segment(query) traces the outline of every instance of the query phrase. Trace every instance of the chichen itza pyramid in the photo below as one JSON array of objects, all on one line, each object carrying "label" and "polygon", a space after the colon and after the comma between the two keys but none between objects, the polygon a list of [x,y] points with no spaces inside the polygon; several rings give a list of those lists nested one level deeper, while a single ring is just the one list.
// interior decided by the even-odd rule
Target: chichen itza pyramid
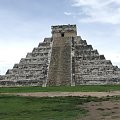
[{"label": "chichen itza pyramid", "polygon": [[117,66],[113,66],[110,60],[106,60],[104,56],[105,55],[99,55],[98,51],[93,49],[92,45],[88,45],[86,41],[87,40],[82,40],[81,36],[77,36],[77,32],[76,25],[59,25],[57,26],[52,26],[52,37],[48,38],[45,38],[43,42],[39,43],[38,47],[35,47],[31,53],[27,53],[26,58],[22,58],[19,63],[14,65],[13,69],[9,69],[6,73],[5,75],[1,75],[0,78],[0,86],[44,86],[42,87],[51,86],[64,86],[89,85],[93,85],[97,84],[101,85],[106,84],[120,84],[120,70]]}]

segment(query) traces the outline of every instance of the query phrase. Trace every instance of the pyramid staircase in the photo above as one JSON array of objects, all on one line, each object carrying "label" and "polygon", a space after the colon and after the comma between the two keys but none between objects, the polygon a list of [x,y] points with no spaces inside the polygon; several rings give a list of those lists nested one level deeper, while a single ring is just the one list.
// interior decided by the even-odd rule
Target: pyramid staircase
[{"label": "pyramid staircase", "polygon": [[72,73],[71,68],[71,42],[70,38],[58,37],[60,38],[56,37],[58,38],[53,39],[53,44],[51,58],[49,69],[48,78],[47,82],[48,86],[53,86],[68,85],[70,86],[71,84],[71,71]]}]

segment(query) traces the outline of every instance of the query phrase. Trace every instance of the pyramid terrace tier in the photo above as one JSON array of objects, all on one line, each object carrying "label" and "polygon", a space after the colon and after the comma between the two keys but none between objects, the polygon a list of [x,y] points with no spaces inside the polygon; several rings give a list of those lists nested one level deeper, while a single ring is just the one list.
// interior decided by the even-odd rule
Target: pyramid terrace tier
[{"label": "pyramid terrace tier", "polygon": [[20,64],[28,64],[26,63],[30,64],[29,63],[37,64],[38,62],[38,64],[42,63],[47,62],[48,58],[48,56],[42,57],[43,56],[39,57],[36,57],[32,58],[34,57],[30,58],[23,58],[20,60]]},{"label": "pyramid terrace tier", "polygon": [[26,68],[40,68],[47,65],[47,61],[46,63],[43,62],[39,62],[41,63],[28,63],[24,64],[26,63],[22,64],[15,64],[13,68],[23,69]]},{"label": "pyramid terrace tier", "polygon": [[40,52],[42,53],[37,52],[39,53],[35,52],[37,53],[28,53],[26,57],[29,58],[36,57],[40,57],[38,56],[43,57],[44,57],[48,56],[48,52],[42,52],[44,53]]},{"label": "pyramid terrace tier", "polygon": [[75,56],[76,61],[83,60],[105,60],[105,59],[104,55],[86,55],[82,54],[84,55]]},{"label": "pyramid terrace tier", "polygon": [[[42,79],[46,77],[45,73],[44,75],[41,71],[39,71],[34,74],[34,72],[35,71],[29,71],[31,72],[27,72],[23,74],[22,73],[14,74],[6,74],[6,79],[9,80],[10,79],[15,80],[19,79],[17,80],[24,79]],[[33,74],[31,74],[32,72]]]},{"label": "pyramid terrace tier", "polygon": [[43,84],[43,79],[39,80],[35,79],[31,79],[29,80],[0,80],[0,87],[7,86],[5,87],[16,86],[42,86]]},{"label": "pyramid terrace tier", "polygon": [[47,71],[47,67],[46,65],[46,69],[41,67],[42,68],[28,68],[20,69],[12,68],[14,69],[9,69],[6,73],[6,75],[11,74],[29,74],[27,73],[32,74],[41,74],[46,71]]},{"label": "pyramid terrace tier", "polygon": [[113,66],[111,61],[109,60],[104,60],[106,59],[100,60],[101,59],[97,60],[76,60],[76,65],[82,65],[80,64],[85,65],[104,65],[102,66],[106,65],[110,65]]},{"label": "pyramid terrace tier", "polygon": [[98,51],[96,50],[76,50],[75,48],[75,56],[86,55],[90,55],[88,56],[95,55],[99,55]]},{"label": "pyramid terrace tier", "polygon": [[45,47],[41,48],[42,47],[37,47],[33,49],[32,53],[46,53],[47,52],[48,53],[51,48],[50,45],[49,47]]}]

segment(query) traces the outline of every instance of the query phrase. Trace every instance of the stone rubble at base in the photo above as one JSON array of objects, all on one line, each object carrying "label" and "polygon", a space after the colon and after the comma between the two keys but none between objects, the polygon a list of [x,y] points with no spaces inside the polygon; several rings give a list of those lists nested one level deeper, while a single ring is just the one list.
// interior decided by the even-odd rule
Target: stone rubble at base
[{"label": "stone rubble at base", "polygon": [[8,70],[5,75],[0,75],[0,85],[1,87],[8,86],[44,86],[42,87],[51,86],[62,86],[89,85],[94,85],[99,84],[97,85],[112,84],[120,84],[120,70],[117,66],[113,66],[110,60],[106,60],[104,56],[105,55],[99,55],[98,51],[93,49],[92,45],[88,45],[86,41],[87,40],[82,40],[81,36],[77,36],[77,30],[76,25],[59,25],[57,26],[52,26],[52,37],[50,38],[45,38],[43,42],[39,43],[38,47],[34,48],[32,52],[27,54],[26,58],[22,58],[19,63],[14,65],[13,68]]}]

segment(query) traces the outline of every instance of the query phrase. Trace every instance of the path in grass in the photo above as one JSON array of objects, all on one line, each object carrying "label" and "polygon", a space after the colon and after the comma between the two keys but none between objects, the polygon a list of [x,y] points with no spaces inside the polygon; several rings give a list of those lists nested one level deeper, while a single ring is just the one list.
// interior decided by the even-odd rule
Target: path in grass
[{"label": "path in grass", "polygon": [[112,96],[120,96],[120,91],[114,91],[110,92],[36,92],[32,93],[34,92],[30,93],[0,93],[3,94],[16,95],[21,96],[25,96],[40,97],[52,97],[67,96],[90,96],[97,97]]}]

